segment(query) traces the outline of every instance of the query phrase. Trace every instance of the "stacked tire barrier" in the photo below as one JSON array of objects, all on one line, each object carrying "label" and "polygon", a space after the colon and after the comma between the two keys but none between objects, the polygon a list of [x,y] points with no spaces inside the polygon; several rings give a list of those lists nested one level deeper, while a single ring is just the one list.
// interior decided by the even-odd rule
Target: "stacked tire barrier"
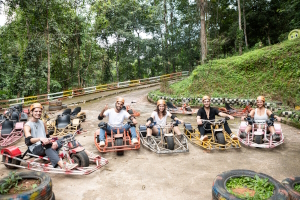
[{"label": "stacked tire barrier", "polygon": [[49,111],[54,111],[63,109],[67,108],[67,105],[61,103],[63,102],[59,100],[54,100],[56,101],[50,101],[49,104]]}]

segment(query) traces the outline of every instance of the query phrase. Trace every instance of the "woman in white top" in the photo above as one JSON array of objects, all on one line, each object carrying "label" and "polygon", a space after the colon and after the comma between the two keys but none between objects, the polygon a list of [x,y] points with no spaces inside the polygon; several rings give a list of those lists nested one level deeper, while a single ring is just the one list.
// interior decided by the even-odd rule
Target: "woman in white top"
[{"label": "woman in white top", "polygon": [[[167,110],[166,102],[163,100],[158,100],[157,103],[157,107],[155,111],[153,113],[152,111],[151,117],[147,119],[147,124],[146,122],[147,130],[147,139],[151,137],[153,135],[159,136],[161,133],[161,131],[166,131],[166,129],[163,129],[163,130],[159,127],[163,127],[162,128],[167,125],[167,117],[169,117],[174,120],[176,121],[177,120],[183,123],[183,121],[179,119],[175,116],[173,115],[169,112]],[[180,131],[178,126],[175,126],[170,129],[167,130],[172,131],[173,128],[176,134],[181,137],[180,140],[183,136],[182,133]],[[150,127],[150,125],[152,122],[156,122],[156,125],[152,127]]]},{"label": "woman in white top", "polygon": [[[255,110],[251,110],[250,114],[251,118],[254,118],[254,122],[256,120],[263,120],[267,121],[272,114],[273,113],[269,110],[265,108],[265,100],[264,96],[258,96],[256,101],[257,107]],[[270,126],[269,125],[268,130],[273,136],[273,140],[280,140],[280,137],[275,134],[275,130],[274,126]],[[245,130],[245,133],[242,133],[240,136],[245,138],[248,133],[252,130],[252,125],[248,125]],[[275,115],[274,116],[275,119],[276,117],[277,121],[281,121],[281,118]],[[243,121],[245,117],[242,117],[242,119]]]}]

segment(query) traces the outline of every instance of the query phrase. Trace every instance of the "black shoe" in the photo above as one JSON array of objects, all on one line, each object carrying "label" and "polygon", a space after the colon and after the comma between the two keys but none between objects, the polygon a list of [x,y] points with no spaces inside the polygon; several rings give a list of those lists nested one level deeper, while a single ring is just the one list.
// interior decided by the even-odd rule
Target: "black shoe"
[{"label": "black shoe", "polygon": [[280,141],[280,135],[273,133],[272,136],[272,140],[277,141],[277,142]]},{"label": "black shoe", "polygon": [[243,131],[240,135],[240,138],[243,139],[247,137],[247,134],[244,132]]},{"label": "black shoe", "polygon": [[186,144],[186,141],[184,135],[181,135],[179,140],[181,144],[184,144],[182,145]]},{"label": "black shoe", "polygon": [[149,145],[153,145],[152,144],[151,136],[147,136],[147,142]]}]

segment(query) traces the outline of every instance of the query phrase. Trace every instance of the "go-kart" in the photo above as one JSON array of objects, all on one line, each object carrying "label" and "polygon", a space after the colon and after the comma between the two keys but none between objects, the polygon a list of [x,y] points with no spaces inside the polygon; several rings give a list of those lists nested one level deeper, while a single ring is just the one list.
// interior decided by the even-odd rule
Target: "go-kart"
[{"label": "go-kart", "polygon": [[225,117],[227,118],[223,118],[216,120],[203,120],[202,118],[203,124],[203,126],[206,127],[206,124],[210,125],[210,129],[206,129],[204,130],[208,133],[205,135],[209,138],[207,140],[203,141],[199,140],[201,136],[198,128],[193,129],[192,125],[188,123],[184,123],[185,129],[184,127],[184,132],[186,136],[192,143],[202,147],[209,150],[218,149],[224,150],[225,149],[235,148],[239,148],[241,147],[238,139],[235,140],[231,138],[229,134],[225,131],[224,124],[229,118]]},{"label": "go-kart", "polygon": [[[77,167],[71,170],[67,170],[53,167],[46,156],[39,156],[35,155],[30,152],[29,147],[23,154],[19,147],[13,146],[8,147],[1,150],[2,158],[2,162],[8,169],[22,168],[37,171],[52,173],[58,173],[76,175],[87,175],[95,171],[105,165],[108,164],[108,160],[100,156],[96,156],[90,153],[89,157],[83,147],[75,140],[74,136],[78,131],[73,134],[69,134],[65,136],[61,140],[57,140],[57,138],[52,138],[52,142],[56,140],[62,142],[62,147],[59,152],[59,157],[64,161],[68,163],[78,163]],[[90,162],[97,165],[93,167],[88,166]],[[47,147],[48,144],[43,146],[46,148],[51,148],[52,143]]]},{"label": "go-kart", "polygon": [[252,109],[251,105],[248,102],[246,105],[244,109],[237,109],[233,108],[228,104],[230,103],[225,103],[225,108],[223,107],[219,108],[219,112],[220,111],[235,117],[239,117],[249,114]]},{"label": "go-kart", "polygon": [[[274,124],[275,119],[273,113],[268,120],[255,120],[249,116],[245,117],[245,121],[241,121],[241,123],[239,129],[238,137],[240,142],[247,146],[253,147],[266,148],[273,148],[277,146],[278,146],[284,142],[284,136],[282,132],[281,125],[279,124]],[[275,130],[276,138],[272,138],[274,137],[268,132],[268,127],[270,126],[274,126]],[[248,134],[245,133],[245,130],[248,125],[252,125],[252,131]]]},{"label": "go-kart", "polygon": [[23,105],[15,105],[17,106],[12,106],[7,109],[4,113],[4,115],[6,118],[12,120],[10,121],[14,121],[14,123],[24,121],[22,122],[26,122],[28,119],[28,113],[29,113],[28,109],[24,109],[23,111],[22,106]]},{"label": "go-kart", "polygon": [[[137,136],[138,144],[133,144],[131,140],[131,134],[130,130],[126,131],[125,128],[122,133],[119,128],[112,128],[111,132],[105,131],[105,145],[106,146],[102,147],[99,145],[100,141],[99,137],[100,133],[100,129],[97,130],[94,135],[94,142],[96,147],[99,151],[103,153],[106,152],[117,152],[117,155],[123,155],[125,150],[138,150],[140,147],[140,138],[138,133]],[[108,124],[104,122],[100,122],[97,127],[101,128],[106,129],[107,125]],[[131,125],[132,126],[136,126],[134,125],[133,125],[131,120],[130,119],[127,123]]]},{"label": "go-kart", "polygon": [[197,113],[197,110],[199,109],[191,109],[191,107],[185,104],[181,105],[183,106],[179,108],[175,106],[175,105],[170,102],[165,103],[167,104],[167,109],[170,113],[175,114],[185,114],[189,115]]},{"label": "go-kart", "polygon": [[[183,134],[182,137],[183,135],[182,141],[177,138],[174,134],[174,133],[173,127],[179,125],[180,123],[181,122],[177,120],[172,122],[165,126],[159,126],[161,135],[157,136],[152,136],[150,137],[150,141],[147,141],[147,127],[144,125],[140,125],[139,130],[139,132],[141,139],[142,144],[147,148],[154,152],[158,154],[180,153],[190,152],[189,151],[187,140]],[[155,121],[148,126],[151,128],[156,125]]]},{"label": "go-kart", "polygon": [[19,122],[13,123],[15,122],[7,119],[6,119],[2,121],[0,125],[1,126],[0,137],[0,146],[3,147],[8,146],[19,140],[23,136],[23,132],[24,122]]},{"label": "go-kart", "polygon": [[86,119],[86,113],[82,111],[81,112],[81,107],[75,107],[73,111],[69,108],[67,108],[67,109],[63,111],[62,115],[69,115],[71,116],[71,120],[75,119],[79,119],[81,121],[79,122],[84,122]]},{"label": "go-kart", "polygon": [[136,111],[137,110],[132,109],[132,106],[135,102],[136,104],[136,101],[132,101],[130,104],[130,105],[125,106],[124,105],[122,109],[127,111],[131,116],[135,117],[139,117],[140,116],[140,112]]}]

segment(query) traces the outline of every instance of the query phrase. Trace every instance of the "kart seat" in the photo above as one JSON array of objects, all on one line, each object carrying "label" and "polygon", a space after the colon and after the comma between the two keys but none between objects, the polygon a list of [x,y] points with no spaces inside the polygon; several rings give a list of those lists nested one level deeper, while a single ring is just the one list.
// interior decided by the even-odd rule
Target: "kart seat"
[{"label": "kart seat", "polygon": [[21,115],[20,121],[27,121],[28,119],[28,115],[26,113],[22,112]]},{"label": "kart seat", "polygon": [[14,122],[9,120],[5,120],[2,124],[1,136],[4,138],[5,138],[10,135],[10,134],[12,131],[14,126]]},{"label": "kart seat", "polygon": [[71,113],[72,116],[76,116],[80,111],[81,113],[81,107],[76,107]]},{"label": "kart seat", "polygon": [[168,108],[177,108],[170,102],[166,102]]},{"label": "kart seat", "polygon": [[71,114],[71,110],[72,109],[68,108],[67,109],[63,111],[62,115],[70,115]]},{"label": "kart seat", "polygon": [[22,105],[23,104],[20,104],[16,106],[16,109],[20,112],[22,112],[22,108],[23,110]]},{"label": "kart seat", "polygon": [[19,122],[19,113],[17,111],[13,111],[11,115],[11,120],[15,122]]},{"label": "kart seat", "polygon": [[0,114],[0,123],[4,121],[5,120],[6,120],[5,116],[2,114]]},{"label": "kart seat", "polygon": [[63,116],[58,116],[56,120],[56,127],[59,128],[63,128],[67,127],[70,123],[71,125],[70,115],[61,115]]},{"label": "kart seat", "polygon": [[190,107],[187,107],[186,110],[190,112],[192,111]]}]

